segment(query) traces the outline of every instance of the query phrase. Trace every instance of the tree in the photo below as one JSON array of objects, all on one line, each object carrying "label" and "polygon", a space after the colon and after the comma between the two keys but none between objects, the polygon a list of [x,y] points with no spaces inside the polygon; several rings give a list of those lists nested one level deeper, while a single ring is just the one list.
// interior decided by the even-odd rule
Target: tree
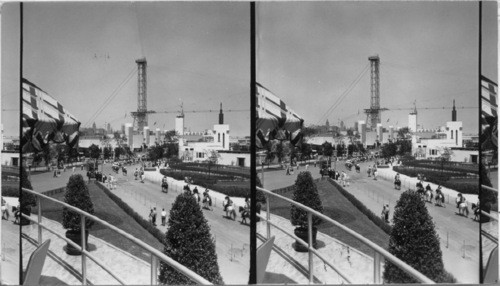
[{"label": "tree", "polygon": [[[94,214],[94,207],[90,197],[89,191],[85,182],[81,174],[75,174],[70,177],[68,182],[64,199],[64,202],[70,205],[78,208],[90,214]],[[63,228],[72,230],[76,232],[80,232],[81,228],[81,221],[80,214],[74,212],[64,207],[63,210]],[[86,217],[85,221],[85,225],[87,229],[91,227],[95,222]]]},{"label": "tree", "polygon": [[[223,284],[223,280],[220,274],[215,246],[215,242],[210,232],[210,228],[198,203],[193,196],[188,193],[183,193],[178,196],[173,204],[169,215],[167,232],[163,242],[165,254],[186,267],[192,270],[209,281],[214,284]],[[161,262],[159,279],[162,284],[173,284],[175,285],[196,284],[188,278],[163,262]]]},{"label": "tree", "polygon": [[[317,188],[313,180],[311,173],[307,171],[303,171],[298,174],[295,184],[295,189],[293,193],[293,199],[294,201],[311,208],[323,214],[323,208],[321,200],[319,196]],[[308,233],[308,216],[306,211],[301,209],[294,205],[291,205],[290,223],[297,228],[294,229],[294,234],[306,242],[309,242]],[[322,220],[318,217],[314,216],[312,218],[312,242],[313,247],[316,247],[316,236],[317,230],[316,226],[320,224]],[[295,250],[301,252],[307,251],[307,248],[303,247],[300,243],[296,242],[295,245]]]},{"label": "tree", "polygon": [[150,147],[148,150],[148,158],[153,161],[159,160],[159,159],[163,158],[164,154],[164,147],[159,145],[157,145]]},{"label": "tree", "polygon": [[324,156],[331,157],[333,154],[334,149],[331,143],[325,141],[321,146],[322,146],[322,153]]},{"label": "tree", "polygon": [[398,148],[398,155],[404,156],[402,155],[412,154],[412,145],[410,140],[401,140],[397,142]]},{"label": "tree", "polygon": [[[449,277],[444,268],[438,234],[436,233],[435,226],[423,200],[416,192],[410,190],[403,193],[395,206],[393,219],[394,225],[391,231],[389,242],[389,252],[420,272],[435,282],[443,282]],[[417,281],[389,261],[386,260],[383,276],[385,283],[416,283]]]},{"label": "tree", "polygon": [[115,147],[114,152],[115,159],[116,158],[120,158],[121,155],[125,155],[125,150],[121,147]]},{"label": "tree", "polygon": [[411,135],[411,131],[410,131],[409,127],[403,127],[398,130],[397,135],[398,139],[405,140],[407,140],[410,135]]},{"label": "tree", "polygon": [[179,148],[177,143],[170,142],[165,145],[166,149],[165,152],[165,156],[168,158],[177,157],[178,155]]},{"label": "tree", "polygon": [[88,148],[89,154],[89,156],[94,159],[98,159],[100,155],[100,150],[98,146],[94,144],[93,144]]},{"label": "tree", "polygon": [[[321,200],[318,191],[311,174],[309,171],[303,171],[298,174],[295,184],[295,190],[293,194],[293,200],[304,205],[309,207],[321,213],[323,212],[323,208]],[[299,208],[292,204],[291,209],[291,216],[290,218],[292,225],[301,227],[307,229],[308,221],[307,216],[307,212]],[[314,226],[318,225],[321,221],[321,219],[313,216],[313,224]]]},{"label": "tree", "polygon": [[[19,200],[21,212],[22,213],[28,216],[30,216],[31,212],[31,208],[37,205],[37,201],[35,196],[32,194],[26,192],[22,192],[22,193]],[[23,166],[20,171],[20,173],[21,187],[24,188],[32,190],[33,189],[27,173],[25,168]],[[30,224],[29,220],[22,217],[21,218],[20,223],[21,225],[25,225]]]},{"label": "tree", "polygon": [[109,147],[104,147],[103,150],[103,157],[105,160],[110,158],[112,154],[112,152],[111,147],[107,146]]},{"label": "tree", "polygon": [[397,151],[397,145],[394,143],[387,143],[382,146],[381,151],[382,157],[387,159],[392,157],[396,155]]}]

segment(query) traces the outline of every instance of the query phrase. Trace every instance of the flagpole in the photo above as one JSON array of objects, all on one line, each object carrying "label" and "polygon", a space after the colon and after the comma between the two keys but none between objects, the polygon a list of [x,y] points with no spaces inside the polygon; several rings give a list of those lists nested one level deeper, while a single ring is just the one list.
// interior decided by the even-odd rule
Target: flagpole
[{"label": "flagpole", "polygon": [[[479,23],[478,38],[478,98],[479,104],[478,117],[479,115],[478,130],[479,138],[481,138],[482,123],[481,119],[482,107],[482,98],[481,91],[482,87],[481,83],[482,67],[482,1],[479,1],[479,15],[478,19]],[[482,153],[481,142],[479,141],[479,178],[479,196],[480,208],[484,204],[482,200],[482,184],[483,182],[482,177],[483,171],[482,173],[483,166],[482,161]],[[482,255],[479,255],[479,282],[483,284],[483,262]],[[479,230],[479,245],[480,253],[482,253],[482,237],[481,233],[482,229],[481,219],[480,217]]]}]

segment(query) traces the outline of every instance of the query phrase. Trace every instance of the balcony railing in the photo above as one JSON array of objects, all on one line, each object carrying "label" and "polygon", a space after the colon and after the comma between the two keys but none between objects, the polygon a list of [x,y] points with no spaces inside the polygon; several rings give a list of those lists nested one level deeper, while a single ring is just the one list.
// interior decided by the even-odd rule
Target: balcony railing
[{"label": "balcony railing", "polygon": [[[282,196],[257,186],[257,190],[259,190],[266,194],[266,216],[256,215],[266,222],[266,230],[267,234],[266,239],[271,239],[271,225],[293,238],[298,242],[308,248],[309,257],[308,261],[309,283],[313,283],[314,272],[313,255],[315,255],[323,261],[327,265],[331,267],[347,283],[352,283],[349,278],[317,251],[312,246],[312,221],[313,215],[320,218],[325,222],[335,225],[369,247],[374,251],[374,262],[373,284],[382,284],[381,272],[381,266],[382,258],[392,263],[406,273],[422,283],[429,284],[435,284],[432,280],[410,266],[381,247],[361,235],[338,222],[306,206],[296,202],[291,199]],[[270,221],[270,196],[286,201],[307,212],[308,216],[308,243]]]},{"label": "balcony railing", "polygon": [[124,231],[98,218],[75,207],[55,199],[28,189],[22,188],[22,191],[29,193],[37,197],[38,209],[38,219],[36,220],[26,215],[22,214],[23,217],[38,225],[38,245],[43,244],[42,235],[42,229],[45,229],[74,247],[81,250],[82,276],[82,285],[87,285],[86,264],[87,257],[92,260],[121,284],[124,285],[125,283],[117,274],[112,272],[109,268],[82,247],[86,245],[84,230],[82,232],[82,246],[77,244],[44,225],[42,221],[42,199],[46,199],[81,215],[81,230],[85,229],[85,217],[98,223],[128,239],[151,254],[150,275],[150,285],[158,285],[158,273],[159,261],[162,261],[183,274],[197,284],[210,285],[213,284],[193,271],[169,257],[160,251],[154,248]]}]

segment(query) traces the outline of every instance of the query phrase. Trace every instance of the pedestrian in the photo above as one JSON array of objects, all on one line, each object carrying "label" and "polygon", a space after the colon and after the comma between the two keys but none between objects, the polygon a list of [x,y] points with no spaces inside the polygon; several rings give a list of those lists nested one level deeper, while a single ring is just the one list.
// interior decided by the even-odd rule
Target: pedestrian
[{"label": "pedestrian", "polygon": [[288,165],[286,168],[286,175],[290,175],[290,169]]},{"label": "pedestrian", "polygon": [[74,165],[72,168],[72,172],[74,173],[76,169],[76,167]]},{"label": "pedestrian", "polygon": [[166,212],[164,208],[163,208],[161,213],[162,225],[163,226],[165,226],[166,220]]},{"label": "pedestrian", "polygon": [[153,222],[153,209],[152,208],[150,209],[149,220],[152,224]]},{"label": "pedestrian", "polygon": [[154,226],[155,225],[156,227],[156,215],[157,217],[156,207],[154,207],[153,210],[152,222]]}]

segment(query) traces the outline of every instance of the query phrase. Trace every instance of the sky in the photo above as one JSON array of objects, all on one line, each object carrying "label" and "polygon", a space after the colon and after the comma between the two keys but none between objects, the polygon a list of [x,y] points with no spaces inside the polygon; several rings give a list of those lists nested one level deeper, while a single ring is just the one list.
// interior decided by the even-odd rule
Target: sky
[{"label": "sky", "polygon": [[[149,115],[149,124],[151,128],[174,129],[174,121],[182,103],[185,111],[218,110],[222,101],[223,109],[246,110],[242,112],[225,112],[225,123],[230,125],[232,136],[249,136],[250,122],[250,5],[246,3],[141,3],[124,2],[120,3],[24,3],[24,31],[23,76],[41,88],[56,99],[86,127],[95,122],[98,127],[104,127],[105,122],[110,122],[113,129],[119,129],[123,123],[132,122],[131,111],[137,110],[137,59],[147,57],[147,110],[175,112]],[[2,97],[18,94],[19,5],[12,3],[2,7],[2,80],[7,79],[7,84],[2,84]],[[203,131],[218,123],[218,112],[212,113],[185,113],[185,126],[191,131]],[[5,105],[14,104],[14,100],[4,99]],[[4,122],[11,113],[4,112],[2,118]],[[17,132],[16,127],[5,132]]]},{"label": "sky", "polygon": [[[379,55],[380,61],[380,106],[391,109],[383,112],[381,122],[386,126],[407,126],[409,110],[395,110],[399,108],[412,108],[415,100],[418,114],[418,123],[424,128],[433,128],[445,125],[445,121],[451,121],[451,109],[441,110],[425,110],[426,107],[451,107],[455,98],[457,107],[476,107],[472,109],[458,109],[458,120],[463,121],[464,133],[478,133],[478,2],[398,2],[291,2],[285,3],[257,3],[258,54],[257,71],[257,81],[283,100],[287,105],[304,118],[304,125],[325,124],[327,118],[331,125],[337,125],[342,119],[349,128],[357,120],[367,120],[363,110],[370,107],[370,70],[363,71],[369,66],[369,56]],[[483,3],[483,74],[497,82],[497,3]]]}]

